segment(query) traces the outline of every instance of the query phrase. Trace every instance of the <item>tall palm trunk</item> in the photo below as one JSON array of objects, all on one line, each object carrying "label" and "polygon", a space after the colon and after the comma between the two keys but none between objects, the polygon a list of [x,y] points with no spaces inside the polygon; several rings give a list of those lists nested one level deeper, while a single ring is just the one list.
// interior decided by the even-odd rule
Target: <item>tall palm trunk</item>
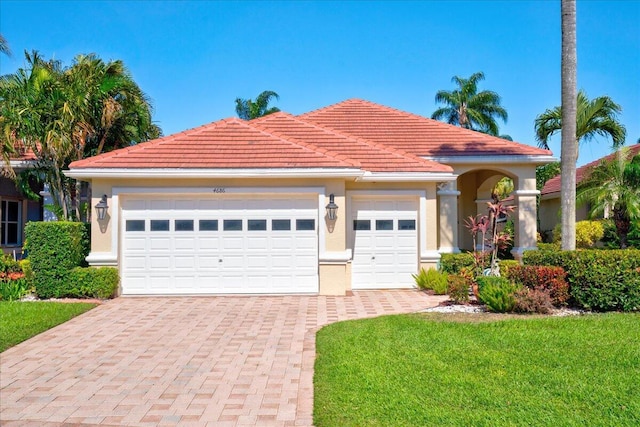
[{"label": "tall palm trunk", "polygon": [[576,167],[578,151],[578,141],[576,136],[577,118],[577,60],[576,37],[576,0],[561,0],[562,42],[561,74],[562,86],[562,120],[561,143],[561,176],[562,244],[562,250],[574,250],[576,237],[575,228],[576,188]]}]

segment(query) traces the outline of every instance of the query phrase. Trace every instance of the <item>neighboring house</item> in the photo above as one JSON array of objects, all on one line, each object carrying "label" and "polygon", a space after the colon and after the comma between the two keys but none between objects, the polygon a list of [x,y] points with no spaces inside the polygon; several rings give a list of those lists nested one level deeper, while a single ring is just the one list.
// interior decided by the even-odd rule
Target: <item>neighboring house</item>
[{"label": "neighboring house", "polygon": [[[560,197],[561,183],[561,175],[558,175],[546,182],[541,192],[541,199],[539,208],[540,232],[544,239],[549,242],[552,238],[552,233],[554,228],[561,220],[561,201]],[[596,160],[576,169],[576,183],[579,184],[586,175],[588,171],[604,161],[611,161],[615,159],[615,152],[602,158]],[[576,221],[588,220],[590,207],[586,204],[581,206],[576,206]],[[640,143],[629,147],[631,157],[640,154]]]},{"label": "neighboring house", "polygon": [[[17,258],[22,254],[22,246],[24,242],[24,226],[29,221],[41,221],[43,216],[42,202],[27,199],[16,187],[15,183],[12,179],[0,175],[0,243],[3,253],[10,254]],[[36,159],[34,153],[23,147],[16,147],[17,154],[10,159],[10,163],[15,173],[19,173],[26,168],[30,167]]]},{"label": "neighboring house", "polygon": [[413,287],[412,273],[438,264],[441,253],[472,249],[472,239],[464,227],[464,219],[485,212],[493,187],[505,175],[514,180],[515,255],[536,247],[536,166],[554,161],[549,151],[497,138],[362,100],[352,99],[298,116],[278,112],[249,122],[232,118],[72,163],[68,175],[92,183],[93,205],[107,203],[108,211],[103,220],[93,214],[91,255],[87,259],[93,266],[117,266],[121,274],[121,294],[315,293],[341,295],[356,289]]}]

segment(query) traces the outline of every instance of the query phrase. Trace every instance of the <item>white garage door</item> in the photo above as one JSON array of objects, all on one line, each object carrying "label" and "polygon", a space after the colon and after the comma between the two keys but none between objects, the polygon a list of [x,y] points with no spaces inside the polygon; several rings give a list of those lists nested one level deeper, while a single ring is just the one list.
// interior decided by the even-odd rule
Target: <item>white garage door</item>
[{"label": "white garage door", "polygon": [[414,281],[411,275],[416,273],[418,268],[417,200],[413,199],[365,198],[353,197],[352,202],[352,209],[351,238],[353,251],[352,272],[352,289],[399,288],[410,288],[414,286]]},{"label": "white garage door", "polygon": [[302,198],[288,195],[268,198],[235,198],[227,196],[215,199],[173,198],[125,198],[122,203],[123,226],[122,277],[123,294],[207,294],[232,293],[318,293],[318,268],[317,197]]}]

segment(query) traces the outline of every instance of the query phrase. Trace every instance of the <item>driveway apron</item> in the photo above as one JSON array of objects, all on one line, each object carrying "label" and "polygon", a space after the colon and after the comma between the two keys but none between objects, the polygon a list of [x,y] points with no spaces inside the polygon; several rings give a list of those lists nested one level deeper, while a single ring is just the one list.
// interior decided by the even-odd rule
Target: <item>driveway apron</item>
[{"label": "driveway apron", "polygon": [[436,305],[446,298],[429,296],[416,290],[391,290],[387,291],[359,291],[350,296],[227,296],[205,297],[122,297],[107,302],[88,312],[0,354],[0,425],[5,426],[113,425],[120,426],[190,425],[198,426],[311,426],[313,405],[313,368],[315,357],[315,334],[320,327],[338,321],[389,314],[413,312]]}]

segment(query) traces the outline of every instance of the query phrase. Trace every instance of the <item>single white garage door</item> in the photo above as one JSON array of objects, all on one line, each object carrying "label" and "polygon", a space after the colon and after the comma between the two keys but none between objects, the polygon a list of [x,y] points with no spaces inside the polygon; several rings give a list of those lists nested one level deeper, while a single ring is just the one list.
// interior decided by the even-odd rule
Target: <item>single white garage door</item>
[{"label": "single white garage door", "polygon": [[123,294],[213,294],[236,293],[318,293],[318,219],[317,197],[299,197],[290,195],[266,198],[249,195],[238,197],[226,196],[208,199],[205,194],[200,198],[123,198],[122,205],[122,284]]},{"label": "single white garage door", "polygon": [[351,238],[353,251],[352,272],[352,289],[410,288],[414,286],[414,281],[411,275],[416,273],[418,268],[418,244],[417,223],[418,201],[413,199],[366,198],[352,197],[352,209]]}]

